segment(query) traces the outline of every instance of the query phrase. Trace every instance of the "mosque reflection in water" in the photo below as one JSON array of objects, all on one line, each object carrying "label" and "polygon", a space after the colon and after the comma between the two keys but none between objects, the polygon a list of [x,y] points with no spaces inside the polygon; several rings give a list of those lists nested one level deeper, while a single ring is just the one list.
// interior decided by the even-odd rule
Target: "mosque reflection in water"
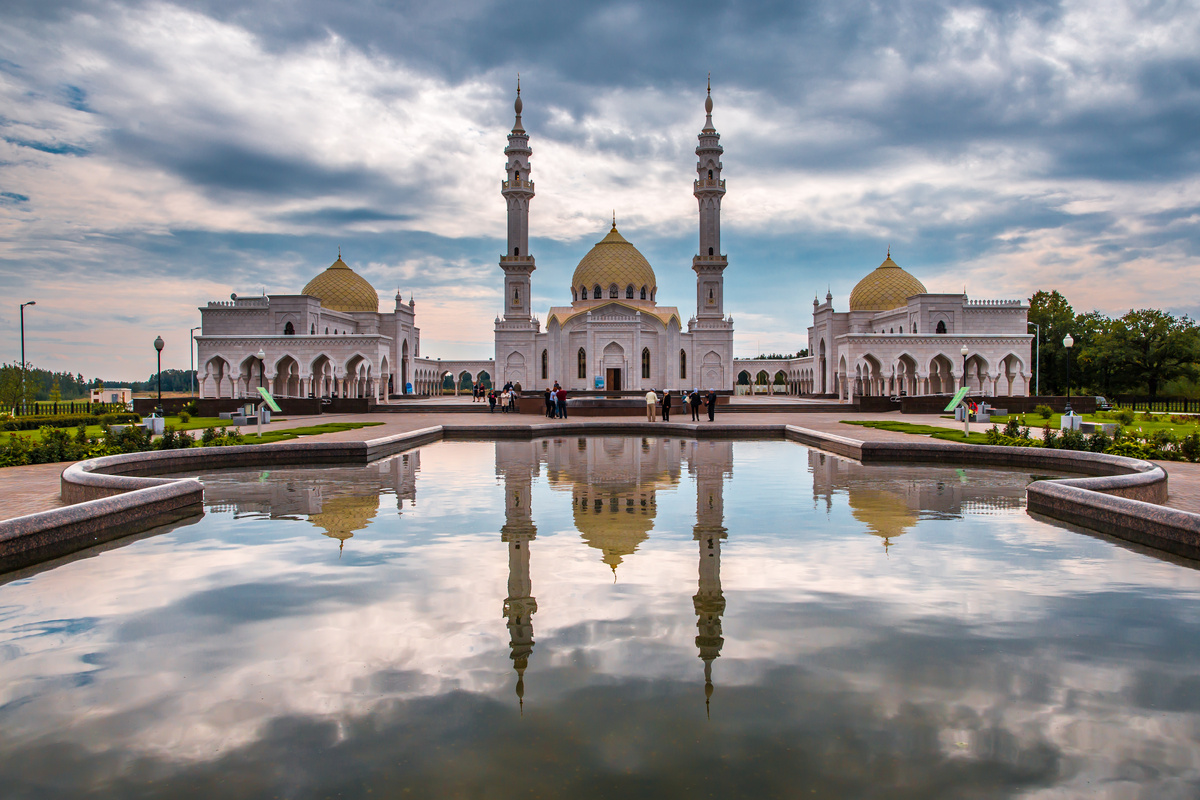
[{"label": "mosque reflection in water", "polygon": [[537,534],[531,502],[533,481],[544,465],[549,488],[571,493],[574,524],[585,544],[600,551],[602,562],[611,568],[615,582],[619,565],[649,538],[657,512],[657,492],[678,490],[684,468],[696,484],[696,512],[692,538],[698,543],[698,587],[692,601],[697,618],[696,648],[704,666],[706,703],[713,693],[712,665],[723,647],[722,618],[726,606],[720,579],[721,541],[728,535],[724,526],[723,491],[726,478],[732,474],[733,442],[643,438],[557,438],[528,441],[501,441],[496,443],[496,469],[505,489],[505,520],[500,537],[508,545],[509,565],[508,594],[503,607],[510,635],[511,658],[517,675],[516,693],[523,706],[525,672],[534,647],[533,617],[538,608],[530,576],[531,545]]},{"label": "mosque reflection in water", "polygon": [[[697,544],[697,589],[692,599],[696,622],[695,648],[703,663],[706,703],[713,693],[713,665],[724,645],[722,618],[727,608],[721,582],[721,548],[727,536],[724,515],[724,486],[733,473],[733,441],[656,438],[570,438],[494,442],[496,475],[503,485],[505,505],[500,537],[508,550],[507,594],[503,603],[519,702],[523,708],[524,677],[535,647],[534,617],[539,609],[531,577],[531,547],[537,536],[532,499],[534,482],[543,474],[551,492],[570,492],[574,528],[617,578],[618,567],[648,539],[656,522],[658,491],[677,492],[685,472],[697,489],[692,537]],[[923,518],[1002,513],[1023,508],[1027,473],[988,471],[986,480],[970,479],[967,472],[941,467],[864,465],[812,449],[807,453],[814,506],[832,508],[841,494],[864,531],[882,539],[885,550]],[[339,551],[351,538],[367,529],[379,512],[381,495],[395,494],[399,514],[407,501],[414,506],[421,453],[416,450],[366,466],[274,470],[257,482],[219,473],[203,476],[212,509],[272,518],[308,520],[324,535],[339,540]]]}]

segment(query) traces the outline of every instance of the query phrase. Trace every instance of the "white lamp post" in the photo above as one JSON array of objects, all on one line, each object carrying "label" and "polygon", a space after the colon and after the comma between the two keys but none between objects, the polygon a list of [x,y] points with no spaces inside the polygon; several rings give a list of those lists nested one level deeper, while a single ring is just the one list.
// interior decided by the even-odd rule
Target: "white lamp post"
[{"label": "white lamp post", "polygon": [[1072,415],[1072,411],[1070,401],[1070,393],[1071,389],[1070,382],[1070,352],[1074,342],[1073,337],[1068,333],[1063,340],[1063,344],[1066,349],[1067,371],[1067,397],[1064,414],[1068,416]]},{"label": "white lamp post", "polygon": [[[963,357],[963,379],[962,388],[966,389],[968,385],[967,380],[967,359],[969,351],[968,346],[964,343],[960,350]],[[964,394],[964,398],[962,403],[964,419],[964,435],[969,437],[969,426],[970,408],[966,404],[966,398]]]}]

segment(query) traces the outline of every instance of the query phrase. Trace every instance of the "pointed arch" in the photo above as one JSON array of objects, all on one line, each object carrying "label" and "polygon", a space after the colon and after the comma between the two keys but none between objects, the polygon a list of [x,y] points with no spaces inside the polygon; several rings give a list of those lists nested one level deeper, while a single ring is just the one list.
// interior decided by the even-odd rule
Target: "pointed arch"
[{"label": "pointed arch", "polygon": [[651,357],[649,349],[644,347],[641,354],[641,373],[643,379],[650,379],[651,375]]},{"label": "pointed arch", "polygon": [[681,349],[679,353],[680,373],[679,375],[680,379],[686,381],[688,377],[687,366],[687,355],[686,350]]},{"label": "pointed arch", "polygon": [[577,378],[581,380],[585,380],[587,376],[587,362],[586,351],[584,347],[580,347],[577,352]]}]

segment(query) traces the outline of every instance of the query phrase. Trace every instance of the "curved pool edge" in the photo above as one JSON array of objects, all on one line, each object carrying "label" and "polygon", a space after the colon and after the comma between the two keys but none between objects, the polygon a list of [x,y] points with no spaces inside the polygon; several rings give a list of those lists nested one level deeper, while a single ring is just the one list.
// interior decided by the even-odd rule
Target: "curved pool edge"
[{"label": "curved pool edge", "polygon": [[61,495],[66,507],[0,521],[0,572],[11,571],[174,521],[203,514],[203,486],[193,478],[153,478],[157,474],[299,464],[362,464],[441,440],[532,438],[557,435],[678,435],[690,438],[787,439],[865,463],[937,462],[1083,473],[1089,477],[1036,481],[1027,488],[1028,511],[1187,557],[1200,558],[1200,515],[1160,506],[1167,498],[1168,475],[1160,466],[1142,460],[1101,454],[1031,448],[962,445],[943,442],[866,442],[787,424],[705,424],[589,419],[505,425],[446,424],[364,441],[338,442],[310,441],[123,454],[92,459],[68,466],[61,475]]}]

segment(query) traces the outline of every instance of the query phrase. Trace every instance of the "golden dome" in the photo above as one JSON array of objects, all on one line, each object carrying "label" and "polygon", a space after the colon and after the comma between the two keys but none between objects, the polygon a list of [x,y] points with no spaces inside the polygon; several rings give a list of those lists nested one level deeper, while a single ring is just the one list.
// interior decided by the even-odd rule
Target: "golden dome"
[{"label": "golden dome", "polygon": [[874,311],[889,310],[904,306],[909,297],[928,292],[923,284],[913,276],[901,268],[891,259],[889,250],[887,258],[879,267],[860,280],[850,294],[849,307],[851,311]]},{"label": "golden dome", "polygon": [[866,526],[867,532],[885,539],[895,538],[903,534],[920,520],[918,513],[909,507],[904,498],[890,491],[874,489],[850,489],[849,494],[849,504],[853,517]]},{"label": "golden dome", "polygon": [[309,522],[321,529],[324,535],[337,539],[343,542],[368,526],[377,514],[379,505],[378,494],[369,496],[357,496],[337,497],[324,502],[319,513],[309,515]]},{"label": "golden dome", "polygon": [[608,288],[614,284],[618,287],[620,299],[625,299],[627,286],[632,285],[635,291],[635,298],[640,298],[640,288],[647,287],[647,300],[656,289],[656,278],[652,268],[644,256],[618,232],[614,223],[610,231],[579,263],[572,278],[572,287],[576,289],[584,285],[590,293],[596,285],[601,287],[603,299],[608,299]]},{"label": "golden dome", "polygon": [[378,313],[379,307],[378,294],[370,284],[345,264],[339,254],[337,260],[327,269],[312,279],[302,290],[302,294],[316,297],[321,300],[322,306],[327,309],[344,312],[367,312]]}]

